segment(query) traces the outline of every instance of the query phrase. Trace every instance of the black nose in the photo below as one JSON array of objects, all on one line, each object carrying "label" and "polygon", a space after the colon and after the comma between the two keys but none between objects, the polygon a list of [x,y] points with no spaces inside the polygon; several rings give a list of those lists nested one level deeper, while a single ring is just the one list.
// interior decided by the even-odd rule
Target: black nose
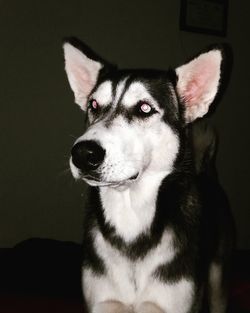
[{"label": "black nose", "polygon": [[97,142],[90,140],[86,141],[83,141],[76,143],[73,147],[71,151],[72,159],[72,161],[75,166],[83,171],[86,171],[95,170],[100,166],[104,159],[105,155],[105,151]]}]

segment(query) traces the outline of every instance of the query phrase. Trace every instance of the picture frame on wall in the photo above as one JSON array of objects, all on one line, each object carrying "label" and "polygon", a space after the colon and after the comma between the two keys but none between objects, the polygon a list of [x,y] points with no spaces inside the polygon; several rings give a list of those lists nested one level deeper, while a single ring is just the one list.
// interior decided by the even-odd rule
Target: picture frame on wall
[{"label": "picture frame on wall", "polygon": [[180,15],[180,30],[201,33],[220,36],[226,37],[227,33],[227,26],[228,4],[228,0],[181,0]]}]

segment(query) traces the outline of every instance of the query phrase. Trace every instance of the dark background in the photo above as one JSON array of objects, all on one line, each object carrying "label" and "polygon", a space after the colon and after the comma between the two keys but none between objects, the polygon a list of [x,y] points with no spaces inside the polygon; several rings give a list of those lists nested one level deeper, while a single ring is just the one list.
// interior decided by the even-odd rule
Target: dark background
[{"label": "dark background", "polygon": [[225,41],[230,43],[234,51],[234,67],[230,84],[226,94],[219,106],[213,120],[220,134],[220,143],[217,163],[221,180],[228,194],[237,224],[239,248],[250,249],[249,166],[249,139],[250,127],[249,123],[250,103],[249,98],[250,66],[249,21],[250,1],[229,1],[228,34],[225,38],[179,31],[179,18],[180,2],[167,0],[149,1],[120,1],[110,0],[104,1],[74,0],[68,1],[0,0],[0,107],[0,247],[11,247],[22,240],[32,237],[49,238],[67,241],[81,242],[82,232],[82,220],[85,195],[84,186],[74,182],[68,170],[68,155],[75,136],[79,136],[83,127],[83,115],[73,101],[73,96],[68,85],[64,69],[61,41],[62,37],[72,35],[79,37],[105,58],[124,67],[149,67],[166,69],[171,65],[176,66],[211,43]]}]

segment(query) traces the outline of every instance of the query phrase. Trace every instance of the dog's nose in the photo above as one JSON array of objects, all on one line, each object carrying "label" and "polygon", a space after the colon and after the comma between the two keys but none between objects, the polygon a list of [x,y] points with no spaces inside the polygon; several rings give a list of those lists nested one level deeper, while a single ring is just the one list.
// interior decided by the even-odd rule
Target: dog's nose
[{"label": "dog's nose", "polygon": [[76,143],[73,147],[71,151],[72,159],[73,164],[78,168],[84,171],[95,170],[100,166],[104,159],[105,155],[105,151],[97,142],[90,140],[86,141],[83,141]]}]

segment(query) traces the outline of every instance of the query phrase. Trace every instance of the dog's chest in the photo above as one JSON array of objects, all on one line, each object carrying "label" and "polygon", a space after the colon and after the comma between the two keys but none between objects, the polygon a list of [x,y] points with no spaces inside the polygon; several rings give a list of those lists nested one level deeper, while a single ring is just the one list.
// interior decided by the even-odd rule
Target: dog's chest
[{"label": "dog's chest", "polygon": [[103,238],[102,234],[97,230],[95,234],[95,248],[98,254],[104,263],[106,270],[105,274],[103,278],[109,286],[116,286],[117,292],[121,292],[121,295],[126,296],[128,302],[133,302],[136,297],[144,295],[143,294],[149,285],[156,279],[154,274],[158,266],[172,261],[177,251],[175,249],[173,245],[173,234],[171,230],[165,230],[159,243],[148,252],[145,257],[133,261],[119,251]]},{"label": "dog's chest", "polygon": [[154,176],[148,175],[144,175],[143,179],[140,179],[140,183],[136,184],[132,187],[124,190],[118,190],[110,188],[103,188],[100,190],[100,194],[105,221],[115,228],[117,235],[121,237],[126,243],[130,243],[140,235],[148,231],[153,221],[156,211],[156,205],[159,187],[163,178],[166,173],[162,173]]}]

